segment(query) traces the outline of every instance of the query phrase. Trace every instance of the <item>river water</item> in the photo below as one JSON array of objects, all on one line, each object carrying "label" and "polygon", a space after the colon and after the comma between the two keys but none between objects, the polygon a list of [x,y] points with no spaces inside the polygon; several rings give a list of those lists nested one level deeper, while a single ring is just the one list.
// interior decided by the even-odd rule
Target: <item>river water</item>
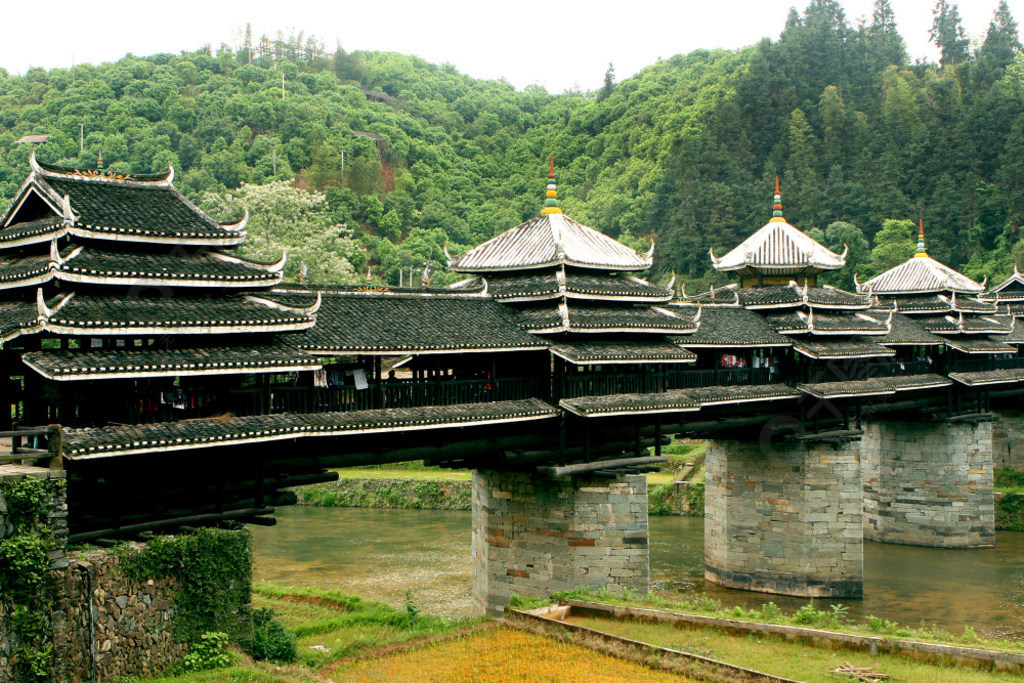
[{"label": "river water", "polygon": [[[276,527],[253,527],[256,580],[333,589],[401,606],[407,590],[419,608],[433,614],[472,615],[469,512],[302,507],[279,508]],[[997,532],[997,548],[980,550],[945,550],[865,542],[865,599],[843,601],[852,620],[861,622],[868,614],[913,626],[923,623],[960,633],[969,624],[981,635],[1024,640],[1024,532]],[[665,597],[690,599],[706,594],[727,606],[738,605],[755,608],[770,600],[786,610],[795,610],[808,600],[720,588],[703,580],[703,520],[683,517],[650,517],[651,590]],[[824,599],[815,603],[820,610],[837,601]]]}]

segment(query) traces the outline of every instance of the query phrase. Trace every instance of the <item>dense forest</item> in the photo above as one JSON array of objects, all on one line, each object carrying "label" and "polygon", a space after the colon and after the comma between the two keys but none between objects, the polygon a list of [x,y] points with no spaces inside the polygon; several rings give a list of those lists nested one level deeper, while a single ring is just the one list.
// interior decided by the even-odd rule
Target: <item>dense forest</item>
[{"label": "dense forest", "polygon": [[664,60],[617,84],[610,70],[600,91],[552,94],[537,86],[518,91],[504,81],[473,80],[452,68],[393,53],[328,51],[299,35],[193,52],[124,58],[116,62],[0,76],[0,202],[12,196],[28,171],[29,144],[15,144],[26,134],[50,134],[36,152],[42,161],[84,167],[103,166],[113,171],[159,171],[173,164],[179,188],[220,219],[235,219],[247,207],[253,217],[248,254],[273,260],[287,247],[290,278],[305,261],[312,282],[340,282],[372,277],[395,284],[428,263],[436,285],[456,279],[444,269],[443,246],[456,254],[534,215],[541,205],[548,155],[555,154],[561,203],[571,216],[637,247],[657,241],[654,279],[667,279],[671,271],[698,285],[724,281],[710,270],[709,247],[721,255],[768,220],[775,175],[781,175],[786,219],[838,251],[849,244],[851,265],[834,282],[851,287],[853,273],[870,276],[912,254],[914,225],[924,219],[930,254],[976,278],[999,278],[1024,260],[1024,60],[1015,19],[1001,1],[983,38],[973,44],[964,35],[956,5],[938,0],[930,36],[942,55],[939,63],[910,63],[888,0],[876,0],[872,18],[853,27],[836,0],[812,0],[803,13],[791,10],[780,38],[734,51],[702,50]]}]

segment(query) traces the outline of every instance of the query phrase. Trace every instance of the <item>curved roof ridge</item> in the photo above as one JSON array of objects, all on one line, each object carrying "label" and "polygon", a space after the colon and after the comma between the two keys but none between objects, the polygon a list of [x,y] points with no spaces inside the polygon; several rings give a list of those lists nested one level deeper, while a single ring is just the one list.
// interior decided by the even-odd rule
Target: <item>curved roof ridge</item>
[{"label": "curved roof ridge", "polygon": [[161,186],[170,187],[173,181],[174,175],[174,168],[169,166],[167,171],[159,173],[120,173],[115,171],[96,169],[81,169],[73,167],[65,167],[37,161],[34,148],[29,156],[29,161],[32,171],[43,178],[60,177],[90,181],[132,185]]},{"label": "curved roof ridge", "polygon": [[919,293],[928,293],[946,291],[975,294],[981,293],[986,289],[983,285],[929,256],[918,253],[906,261],[859,285],[858,291],[862,293],[868,290],[874,294]]},{"label": "curved roof ridge", "polygon": [[715,269],[721,271],[731,271],[749,267],[758,268],[813,267],[825,270],[841,269],[845,264],[845,257],[835,253],[787,222],[774,218],[721,258],[711,255]]}]

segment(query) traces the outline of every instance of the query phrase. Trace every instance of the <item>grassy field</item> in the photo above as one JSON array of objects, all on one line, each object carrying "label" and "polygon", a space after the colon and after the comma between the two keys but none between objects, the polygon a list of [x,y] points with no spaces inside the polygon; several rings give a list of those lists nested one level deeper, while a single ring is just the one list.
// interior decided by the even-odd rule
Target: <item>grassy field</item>
[{"label": "grassy field", "polygon": [[838,677],[831,670],[847,664],[888,675],[890,680],[905,682],[964,682],[1003,680],[1020,680],[1020,675],[980,670],[967,666],[933,664],[887,654],[872,655],[862,652],[829,649],[763,636],[734,636],[712,629],[678,628],[671,624],[656,624],[597,618],[570,618],[570,623],[660,646],[692,653],[767,673],[811,683],[835,682]]}]

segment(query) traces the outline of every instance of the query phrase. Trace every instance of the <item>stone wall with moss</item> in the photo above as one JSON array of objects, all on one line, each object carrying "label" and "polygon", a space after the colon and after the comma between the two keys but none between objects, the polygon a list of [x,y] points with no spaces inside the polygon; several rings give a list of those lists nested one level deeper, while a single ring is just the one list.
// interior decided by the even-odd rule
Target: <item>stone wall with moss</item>
[{"label": "stone wall with moss", "polygon": [[189,534],[159,537],[114,548],[67,551],[67,512],[63,472],[34,468],[0,467],[0,681],[109,681],[128,676],[147,676],[171,669],[181,662],[191,644],[209,631],[226,632],[233,641],[244,644],[252,638],[250,601],[251,579],[251,540],[247,529],[201,529]]}]

